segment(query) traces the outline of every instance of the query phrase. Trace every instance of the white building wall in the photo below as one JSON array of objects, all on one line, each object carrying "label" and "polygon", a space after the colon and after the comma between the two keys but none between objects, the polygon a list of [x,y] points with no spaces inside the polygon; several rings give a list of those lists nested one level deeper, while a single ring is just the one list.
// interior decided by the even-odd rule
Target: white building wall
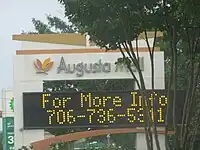
[{"label": "white building wall", "polygon": [[[98,53],[76,54],[71,54],[37,55],[18,55],[13,57],[14,77],[14,85],[13,90],[15,98],[15,143],[16,149],[20,148],[24,145],[28,145],[33,142],[44,139],[45,138],[45,134],[44,130],[23,130],[23,105],[22,92],[39,92],[43,91],[43,80],[58,80],[97,79],[117,79],[122,78],[127,79],[132,77],[129,73],[125,72],[113,72],[105,74],[106,73],[92,74],[86,74],[82,77],[77,78],[76,74],[67,74],[63,73],[57,74],[57,68],[60,62],[61,55],[66,61],[66,63],[70,64],[83,62],[88,63],[95,63],[100,59],[104,62],[108,62],[112,63],[112,71],[115,67],[114,63],[116,62],[117,58],[121,57],[121,53],[111,53],[107,52],[105,53]],[[165,89],[164,76],[164,52],[155,52],[155,89]],[[22,42],[22,49],[30,50],[53,49],[65,49],[88,48],[84,46],[76,46],[57,44],[40,43],[32,42]],[[34,67],[33,62],[37,59],[43,60],[50,57],[54,63],[53,67],[48,73],[48,75],[36,74],[36,71]],[[143,52],[139,55],[144,58],[144,70],[143,74],[147,90],[151,88],[151,69],[149,61],[149,55],[147,52]],[[145,139],[144,134],[137,134],[137,150],[146,150],[146,147],[144,143]],[[141,39],[139,47],[147,47],[145,41]],[[163,135],[159,135],[162,144],[164,141]],[[150,40],[150,45],[152,45],[153,39]],[[163,147],[164,143],[160,146]],[[90,47],[91,48],[95,47]]]},{"label": "white building wall", "polygon": [[[115,64],[118,58],[122,57],[120,53],[116,52],[107,52],[105,53],[93,53],[71,54],[58,54],[50,55],[46,54],[40,55],[18,55],[14,57],[14,63],[16,64],[20,64],[20,67],[16,68],[21,71],[20,72],[21,75],[19,76],[18,80],[25,81],[48,80],[72,80],[99,79],[132,79],[132,75],[131,74],[126,72],[127,71],[121,72],[115,72],[116,65]],[[76,73],[72,74],[68,74],[63,71],[59,74],[57,73],[57,69],[60,63],[61,57],[63,57],[67,65],[68,64],[77,64],[83,62],[84,64],[87,63],[98,63],[100,59],[102,63],[111,63],[111,72],[109,73],[85,73],[83,77],[78,77],[77,78]],[[154,57],[155,59],[155,65],[154,63],[155,71],[155,87],[159,89],[163,89],[164,87],[164,56],[163,52],[156,52]],[[33,64],[36,59],[39,59],[42,62],[49,57],[54,63],[54,64],[52,68],[48,73],[48,75],[42,74],[36,74],[36,70]],[[144,58],[144,68],[143,75],[145,79],[147,87],[147,88],[151,88],[151,66],[149,62],[150,60],[148,52],[141,52],[139,55]],[[137,74],[136,72],[136,76],[138,76]]]},{"label": "white building wall", "polygon": [[14,64],[14,92],[15,98],[16,100],[14,104],[15,108],[15,121],[14,119],[15,127],[15,148],[18,149],[22,147],[22,146],[26,146],[35,141],[41,140],[44,139],[44,130],[23,130],[23,104],[22,93],[25,92],[36,92],[43,91],[42,82],[43,81],[21,81],[17,80],[18,75],[17,75],[18,73],[20,77],[20,72],[21,70],[17,64],[16,63],[16,67]]},{"label": "white building wall", "polygon": [[36,42],[32,42],[22,41],[21,44],[21,50],[35,50],[50,49],[70,49],[68,48],[73,49],[79,49],[88,48],[85,46],[80,46],[72,45],[58,44],[42,43]]},{"label": "white building wall", "polygon": [[[78,77],[74,74],[66,74],[63,72],[57,75],[57,68],[60,62],[61,56],[63,56],[67,63],[71,63],[70,64],[83,62],[88,63],[95,63],[100,59],[104,62],[109,62],[114,65],[111,67],[113,71],[115,66],[114,64],[121,55],[120,53],[90,53],[86,54],[66,54],[62,55],[58,54],[54,55],[24,55],[26,56],[19,55],[14,57],[14,95],[16,99],[15,104],[15,142],[16,148],[20,148],[21,146],[26,145],[39,140],[44,139],[44,130],[23,130],[23,107],[22,92],[39,92],[43,91],[43,80],[66,80],[89,79],[106,79],[133,78],[130,74],[126,72],[122,72],[116,73],[115,71],[105,74],[106,73],[92,74],[86,74],[82,77]],[[164,57],[163,52],[155,52],[155,89],[164,89]],[[33,63],[37,58],[41,60],[48,58],[49,57],[54,61],[54,65],[52,69],[48,73],[48,75],[41,74],[37,74],[35,69]],[[149,61],[149,54],[144,52],[139,54],[141,55],[139,56],[144,57],[144,71],[143,73],[147,89],[151,89],[151,69]],[[144,137],[142,134],[138,134],[138,138],[143,138],[143,140],[136,140],[140,143],[143,143]]]}]

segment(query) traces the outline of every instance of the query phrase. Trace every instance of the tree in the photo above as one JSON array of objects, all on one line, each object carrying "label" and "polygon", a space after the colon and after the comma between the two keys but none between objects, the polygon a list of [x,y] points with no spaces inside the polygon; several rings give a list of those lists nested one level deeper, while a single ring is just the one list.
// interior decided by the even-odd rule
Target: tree
[{"label": "tree", "polygon": [[[37,20],[36,18],[32,18],[32,22],[36,31],[35,32],[29,31],[28,34],[43,34],[60,33],[73,33],[78,32],[78,29],[71,23],[70,22],[68,23],[62,20],[61,18],[49,15],[46,16],[47,22],[47,23],[42,22],[41,20]],[[24,33],[25,35],[24,31],[22,34]]]},{"label": "tree", "polygon": [[[134,63],[138,71],[140,84],[133,73],[132,74],[143,95],[143,103],[148,102],[144,100],[145,94],[145,86],[141,72],[137,60],[138,46],[134,49],[131,41],[137,40],[140,33],[144,32],[146,41],[148,46],[151,60],[152,72],[152,90],[154,90],[154,69],[153,64],[154,50],[155,44],[152,49],[148,43],[147,31],[152,29],[155,33],[154,39],[156,39],[157,30],[164,31],[168,44],[169,61],[168,64],[169,71],[168,90],[169,90],[168,95],[172,95],[173,97],[169,103],[168,108],[168,114],[170,108],[172,108],[173,114],[173,125],[172,127],[175,132],[173,139],[173,148],[177,150],[192,149],[197,131],[199,117],[199,113],[197,105],[199,97],[198,94],[198,83],[200,67],[199,58],[199,26],[198,28],[199,20],[199,8],[198,1],[195,0],[190,3],[186,0],[179,0],[175,1],[167,0],[162,1],[156,0],[152,0],[148,1],[144,0],[124,0],[126,1],[112,0],[101,1],[95,0],[75,0],[77,1],[57,0],[65,6],[65,11],[70,21],[90,35],[90,39],[98,45],[107,49],[120,49],[123,57],[120,61],[125,62],[131,71],[129,66],[130,62]],[[177,102],[176,98],[177,92],[178,66],[181,62],[185,65],[187,65],[187,70],[188,76],[186,82],[186,93],[181,125],[178,125],[176,115]],[[156,126],[152,121],[149,114],[149,107],[147,103],[147,107],[144,107],[145,113],[145,131],[148,150],[152,150],[153,147],[151,127],[155,128],[154,129],[157,149],[160,149],[158,138],[156,132]],[[166,148],[168,149],[168,139],[166,134]],[[166,125],[166,133],[170,127],[168,123]],[[128,54],[129,59],[126,58]],[[169,117],[167,114],[167,121]]]}]

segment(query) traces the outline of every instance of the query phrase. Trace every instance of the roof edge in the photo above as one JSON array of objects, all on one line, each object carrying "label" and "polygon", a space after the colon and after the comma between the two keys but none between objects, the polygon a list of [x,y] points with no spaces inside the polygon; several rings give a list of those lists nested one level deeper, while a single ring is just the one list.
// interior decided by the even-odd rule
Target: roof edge
[{"label": "roof edge", "polygon": [[[87,44],[89,39],[86,36],[86,34],[76,33],[63,33],[61,34],[16,34],[12,35],[12,40],[20,41],[35,42],[43,43],[56,44],[74,45],[81,46],[86,46],[89,44]],[[149,32],[147,32],[148,39],[149,38],[154,38],[155,34],[154,30]],[[145,38],[145,34],[143,33],[142,32],[139,36],[138,40],[146,39]],[[162,37],[163,35],[163,33],[159,31],[158,30],[156,37]],[[93,42],[88,42],[90,43],[89,45],[91,46],[95,46],[95,43]]]},{"label": "roof edge", "polygon": [[56,44],[74,45],[82,46],[86,46],[86,36],[82,34],[76,33],[77,34],[72,33],[69,33],[65,34],[20,34],[18,35],[16,34],[12,36],[12,40],[20,41],[37,42],[43,43]]}]

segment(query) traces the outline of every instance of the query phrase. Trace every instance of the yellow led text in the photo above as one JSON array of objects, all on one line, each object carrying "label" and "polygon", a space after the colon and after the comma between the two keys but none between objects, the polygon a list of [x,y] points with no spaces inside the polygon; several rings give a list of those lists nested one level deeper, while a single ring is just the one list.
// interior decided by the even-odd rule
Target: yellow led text
[{"label": "yellow led text", "polygon": [[62,124],[61,125],[66,123],[71,124],[75,123],[76,119],[75,116],[72,115],[73,111],[73,109],[66,111],[59,109],[61,110],[47,110],[47,113],[49,113],[48,122],[50,124],[52,124],[53,118],[54,117],[55,117],[54,119],[58,124]]},{"label": "yellow led text", "polygon": [[62,97],[64,98],[55,97],[50,100],[51,94],[42,94],[42,108],[44,108],[45,109],[47,104],[49,104],[50,102],[53,103],[49,105],[51,105],[55,108],[66,108],[67,104],[68,101],[71,100],[71,97]]},{"label": "yellow led text", "polygon": [[119,96],[112,96],[114,97],[108,96],[101,96],[103,97],[92,96],[92,93],[88,93],[88,94],[81,93],[80,97],[81,101],[81,107],[85,107],[85,106],[90,108],[94,108],[95,106],[95,108],[106,107],[107,105],[105,104],[109,103],[107,102],[111,100],[113,105],[113,106],[117,107],[121,107],[122,105],[122,98]]}]

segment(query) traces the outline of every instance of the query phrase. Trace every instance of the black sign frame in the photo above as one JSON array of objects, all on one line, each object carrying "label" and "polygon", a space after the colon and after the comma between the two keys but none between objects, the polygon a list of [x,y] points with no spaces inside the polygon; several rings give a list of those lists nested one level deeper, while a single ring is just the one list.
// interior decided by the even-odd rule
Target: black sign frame
[{"label": "black sign frame", "polygon": [[[142,127],[145,125],[143,124],[126,124],[128,123],[122,124],[104,124],[88,125],[80,125],[66,126],[56,125],[52,126],[45,124],[47,125],[33,125],[27,124],[27,119],[30,118],[30,119],[35,118],[32,116],[28,116],[27,118],[27,109],[26,107],[27,103],[27,99],[24,99],[29,95],[37,95],[38,97],[38,94],[53,94],[51,95],[58,94],[76,94],[85,93],[89,93],[88,91],[77,91],[79,92],[73,91],[75,92],[24,92],[23,95],[23,113],[24,129],[38,129],[57,128],[99,128],[110,127],[114,128],[119,127],[117,128],[126,127]],[[137,90],[134,90],[130,91],[130,90],[128,91],[93,91],[89,92],[94,94],[99,93],[104,93],[104,97],[105,95],[105,93],[110,94],[117,93],[121,94],[125,93],[125,94],[129,92],[130,95],[130,92],[136,92],[141,93]],[[178,105],[177,109],[181,111],[177,111],[178,116],[178,120],[180,120],[180,118],[182,115],[182,108],[183,106],[181,105],[183,101],[178,100]],[[177,93],[178,99],[180,99],[184,98],[185,91],[178,91],[178,95]],[[155,92],[164,93],[167,97],[167,90],[154,90]],[[147,95],[151,93],[153,91],[151,90],[146,90]],[[164,123],[161,125],[161,124],[159,125],[158,123],[158,126],[163,126],[166,124]],[[32,106],[33,108],[33,105],[32,104],[30,107],[29,105],[29,109],[30,111]],[[37,121],[37,119],[32,119],[35,121],[33,122]],[[41,120],[39,117],[38,117],[38,120]],[[41,118],[41,114],[39,114],[40,116]],[[171,122],[170,119],[169,122]],[[172,92],[171,95],[173,94]],[[168,115],[170,116],[172,115]],[[168,117],[170,118],[172,117]],[[41,99],[40,100],[41,102]]]}]

